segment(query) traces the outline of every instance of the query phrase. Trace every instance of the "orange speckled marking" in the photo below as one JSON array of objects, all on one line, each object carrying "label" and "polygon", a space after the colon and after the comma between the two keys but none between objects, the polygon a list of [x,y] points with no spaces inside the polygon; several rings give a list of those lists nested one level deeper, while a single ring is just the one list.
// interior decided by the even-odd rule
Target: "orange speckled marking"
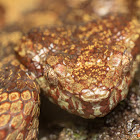
[{"label": "orange speckled marking", "polygon": [[27,100],[31,99],[31,93],[27,90],[28,91],[24,91],[21,93],[21,97],[23,100]]},{"label": "orange speckled marking", "polygon": [[46,63],[50,63],[52,66],[57,64],[58,63],[58,59],[57,56],[50,56],[52,57],[48,57],[46,61],[48,62]]}]

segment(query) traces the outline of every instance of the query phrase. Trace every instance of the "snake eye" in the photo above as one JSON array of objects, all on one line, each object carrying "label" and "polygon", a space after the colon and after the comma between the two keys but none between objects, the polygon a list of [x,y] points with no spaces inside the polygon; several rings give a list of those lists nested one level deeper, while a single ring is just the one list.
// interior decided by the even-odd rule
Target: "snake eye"
[{"label": "snake eye", "polygon": [[130,72],[130,70],[132,66],[132,56],[130,52],[126,50],[123,55],[122,61],[123,69],[123,73],[127,73],[129,70]]},{"label": "snake eye", "polygon": [[44,74],[45,78],[50,85],[57,86],[58,84],[58,82],[57,75],[53,69],[52,67],[51,69],[51,66],[47,64],[44,69]]}]

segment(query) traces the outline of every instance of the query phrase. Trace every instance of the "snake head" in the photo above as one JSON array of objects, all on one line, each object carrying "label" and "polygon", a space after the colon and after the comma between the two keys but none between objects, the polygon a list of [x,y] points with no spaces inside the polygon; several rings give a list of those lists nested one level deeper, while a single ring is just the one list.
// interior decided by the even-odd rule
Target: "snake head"
[{"label": "snake head", "polygon": [[138,65],[138,59],[137,61],[138,52],[132,53],[140,47],[136,43],[139,39],[140,33],[139,31],[140,27],[138,21],[135,19],[129,19],[128,17],[118,16],[108,16],[104,18],[94,21],[89,22],[82,25],[69,25],[61,27],[51,28],[35,29],[31,31],[23,37],[20,43],[16,49],[17,56],[22,63],[32,72],[35,78],[46,95],[51,101],[57,104],[62,108],[70,112],[81,116],[85,118],[91,118],[100,117],[105,115],[111,110],[122,100],[127,96],[128,89]]}]

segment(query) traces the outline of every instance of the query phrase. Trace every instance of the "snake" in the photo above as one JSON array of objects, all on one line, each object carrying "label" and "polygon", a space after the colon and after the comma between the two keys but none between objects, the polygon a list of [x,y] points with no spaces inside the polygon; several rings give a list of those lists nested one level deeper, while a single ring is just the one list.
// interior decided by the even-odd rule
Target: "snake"
[{"label": "snake", "polygon": [[97,117],[102,117],[109,113],[118,103],[126,98],[130,84],[131,84],[135,73],[137,71],[140,60],[140,49],[139,45],[140,37],[140,26],[139,21],[135,18],[130,18],[129,16],[117,15],[109,15],[100,19],[77,25],[65,25],[60,27],[36,28],[23,35],[19,42],[14,47],[14,53],[1,59],[0,64],[0,140],[28,140],[37,139],[39,120],[38,122],[40,100],[39,97],[42,92],[52,102],[71,113],[89,119],[93,119]]}]

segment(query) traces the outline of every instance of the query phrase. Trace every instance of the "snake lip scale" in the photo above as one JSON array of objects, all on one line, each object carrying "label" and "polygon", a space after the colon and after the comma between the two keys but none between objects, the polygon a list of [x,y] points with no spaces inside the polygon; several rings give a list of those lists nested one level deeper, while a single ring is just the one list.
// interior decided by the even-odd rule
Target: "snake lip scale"
[{"label": "snake lip scale", "polygon": [[89,118],[102,117],[108,113],[121,101],[127,96],[128,88],[131,83],[135,73],[138,68],[140,49],[139,45],[140,35],[140,25],[136,18],[130,18],[126,16],[117,15],[115,16],[108,16],[96,21],[91,21],[87,23],[78,25],[66,25],[62,27],[44,28],[34,29],[24,35],[19,43],[15,48],[15,55],[11,55],[7,58],[4,58],[0,64],[0,137],[7,140],[11,138],[16,139],[33,139],[37,137],[38,130],[39,100],[40,87],[45,95],[53,102],[69,112],[80,116],[84,118]]}]

